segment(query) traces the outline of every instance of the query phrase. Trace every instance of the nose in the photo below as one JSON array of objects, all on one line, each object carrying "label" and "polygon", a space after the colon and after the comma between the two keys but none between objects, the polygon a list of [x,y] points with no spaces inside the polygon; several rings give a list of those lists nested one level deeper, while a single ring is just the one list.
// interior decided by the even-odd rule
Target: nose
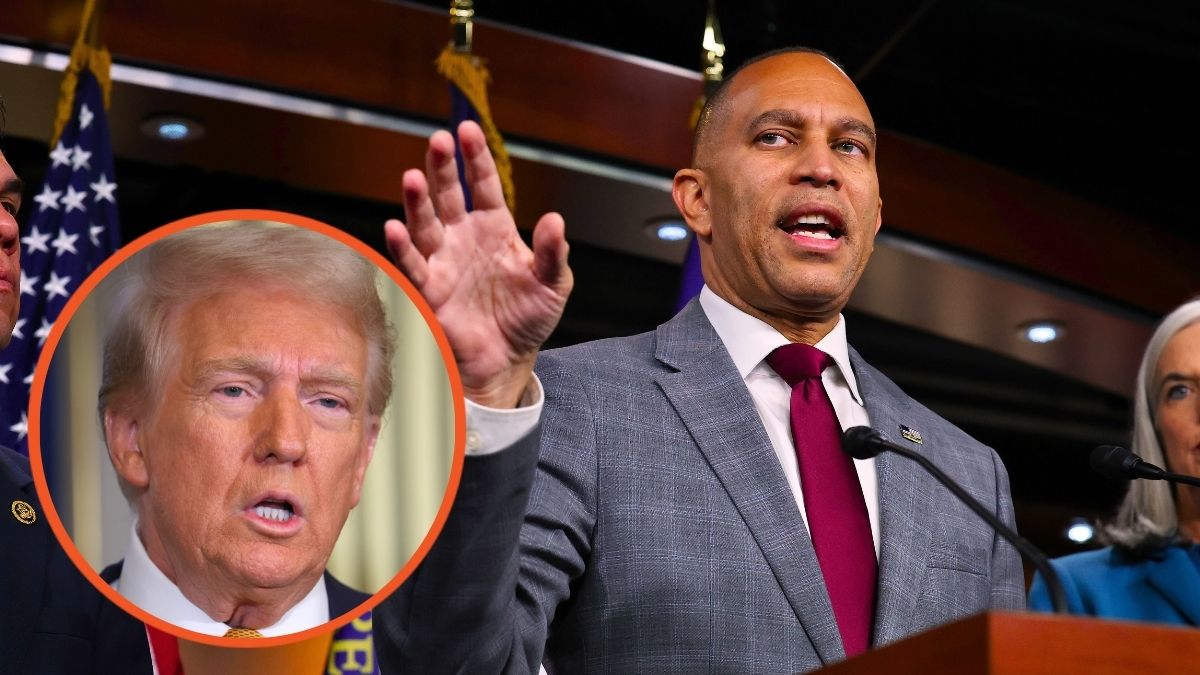
[{"label": "nose", "polygon": [[15,256],[19,254],[19,232],[17,222],[15,216],[5,209],[0,207],[0,250],[6,256]]},{"label": "nose", "polygon": [[258,427],[257,441],[254,453],[255,458],[258,462],[284,464],[301,462],[306,455],[311,421],[297,396],[293,393],[281,391],[271,391],[260,405],[254,422]]},{"label": "nose", "polygon": [[795,184],[809,184],[815,187],[831,187],[835,189],[839,188],[841,183],[840,172],[835,151],[829,145],[823,137],[819,138],[806,138],[795,157],[795,162],[791,176],[791,182]]}]

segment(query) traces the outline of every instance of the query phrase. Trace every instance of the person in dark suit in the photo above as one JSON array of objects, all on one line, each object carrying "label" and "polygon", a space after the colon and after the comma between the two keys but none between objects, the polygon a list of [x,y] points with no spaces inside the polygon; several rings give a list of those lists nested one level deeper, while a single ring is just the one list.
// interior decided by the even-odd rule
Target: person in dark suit
[{"label": "person in dark suit", "polygon": [[383,672],[656,672],[797,672],[809,670],[977,611],[1024,607],[1023,573],[1015,550],[914,464],[888,455],[855,463],[840,452],[840,430],[865,423],[927,455],[1010,525],[1014,519],[1006,472],[996,454],[910,398],[849,348],[841,313],[869,257],[882,220],[872,116],[854,84],[826,54],[794,48],[748,61],[708,100],[696,131],[692,166],[674,177],[674,200],[699,242],[706,287],[699,298],[654,332],[538,353],[559,318],[572,283],[561,216],[543,215],[526,248],[505,208],[495,169],[478,126],[466,122],[457,129],[477,210],[467,213],[455,170],[453,137],[442,131],[431,137],[426,172],[409,171],[403,180],[407,224],[389,220],[386,229],[393,256],[433,307],[454,349],[468,402],[468,457],[451,517],[416,575],[375,610],[375,637]]},{"label": "person in dark suit", "polygon": [[[1074,554],[1050,561],[1063,583],[1069,612],[1115,619],[1200,626],[1200,488],[1150,480],[1133,480],[1114,520],[1102,528],[1102,536],[1110,545],[1102,549]],[[1200,477],[1200,299],[1184,303],[1162,319],[1144,351],[1135,386],[1132,451],[1147,462],[1176,472]],[[1038,574],[1030,587],[1029,607],[1050,612],[1052,605],[1044,579]]]},{"label": "person in dark suit", "polygon": [[255,221],[211,224],[173,234],[138,252],[103,281],[118,299],[106,340],[99,404],[109,456],[136,518],[123,561],[104,573],[121,594],[145,611],[182,628],[211,635],[239,636],[249,628],[266,637],[299,632],[340,616],[370,597],[336,582],[325,569],[350,510],[356,505],[390,393],[394,336],[375,286],[376,266],[349,247],[325,235],[295,226]]}]

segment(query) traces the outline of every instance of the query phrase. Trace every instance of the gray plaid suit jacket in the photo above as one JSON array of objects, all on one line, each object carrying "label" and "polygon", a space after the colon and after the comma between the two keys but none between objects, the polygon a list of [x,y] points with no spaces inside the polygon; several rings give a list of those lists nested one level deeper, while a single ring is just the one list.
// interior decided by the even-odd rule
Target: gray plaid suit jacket
[{"label": "gray plaid suit jacket", "polygon": [[[535,673],[543,660],[551,673],[797,673],[843,659],[843,648],[810,539],[746,386],[697,302],[652,333],[544,352],[537,369],[547,395],[539,431],[498,454],[468,459],[450,518],[426,560],[402,588],[375,610],[376,646],[383,672]],[[993,608],[1024,608],[1024,576],[1017,553],[950,493],[906,459],[885,454],[877,458],[881,514],[881,543],[874,645],[880,645],[954,619]],[[996,454],[918,403],[851,351],[851,359],[873,426],[898,443],[900,424],[920,431],[924,444],[914,445],[1011,525],[1013,514],[1006,472]]]}]

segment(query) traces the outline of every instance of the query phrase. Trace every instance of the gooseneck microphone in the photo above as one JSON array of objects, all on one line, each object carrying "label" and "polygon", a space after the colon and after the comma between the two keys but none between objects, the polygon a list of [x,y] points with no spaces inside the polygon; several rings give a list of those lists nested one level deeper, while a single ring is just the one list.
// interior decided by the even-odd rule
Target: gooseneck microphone
[{"label": "gooseneck microphone", "polygon": [[1099,474],[1112,479],[1136,479],[1163,480],[1196,486],[1200,486],[1200,478],[1188,475],[1169,472],[1155,465],[1145,461],[1129,450],[1120,446],[1104,445],[1095,448],[1090,457],[1090,466]]},{"label": "gooseneck microphone", "polygon": [[1030,560],[1045,579],[1054,610],[1057,614],[1067,614],[1067,605],[1060,579],[1047,558],[1041,551],[1006,525],[994,514],[983,506],[952,479],[923,455],[903,446],[892,443],[875,430],[865,426],[847,428],[843,435],[843,450],[856,459],[871,459],[886,450],[894,452],[916,462]]}]

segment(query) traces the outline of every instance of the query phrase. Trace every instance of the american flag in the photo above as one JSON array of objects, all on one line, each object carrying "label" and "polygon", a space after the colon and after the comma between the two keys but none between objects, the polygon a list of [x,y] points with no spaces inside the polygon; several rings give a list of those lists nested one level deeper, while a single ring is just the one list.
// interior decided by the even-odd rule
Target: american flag
[{"label": "american flag", "polygon": [[28,406],[34,368],[49,333],[71,294],[90,273],[119,246],[119,229],[115,193],[117,187],[103,96],[99,82],[89,68],[81,68],[71,103],[71,115],[50,155],[50,164],[40,193],[33,197],[28,225],[22,237],[21,308],[10,345],[0,353],[0,383],[6,420],[0,427],[0,443],[28,455]]}]

